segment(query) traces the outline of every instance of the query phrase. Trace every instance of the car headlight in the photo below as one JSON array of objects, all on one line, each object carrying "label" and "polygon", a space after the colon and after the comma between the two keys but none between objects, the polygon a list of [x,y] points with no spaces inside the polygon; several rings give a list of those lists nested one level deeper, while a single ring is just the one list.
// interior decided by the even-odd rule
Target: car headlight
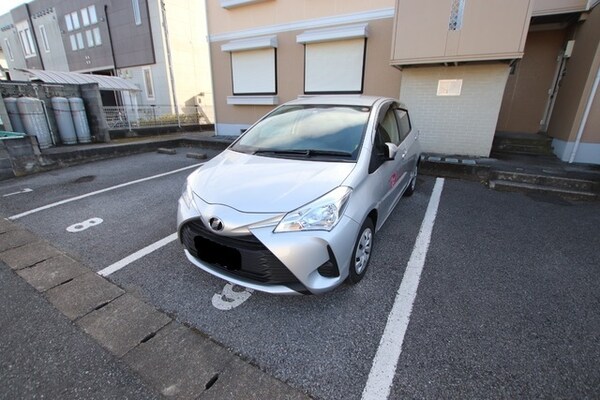
[{"label": "car headlight", "polygon": [[331,231],[337,224],[340,220],[352,191],[351,187],[340,186],[314,201],[287,214],[280,222],[274,230],[275,233],[286,232],[314,230],[322,230]]},{"label": "car headlight", "polygon": [[182,193],[181,197],[188,208],[193,208],[194,206],[193,197],[193,193],[190,185],[188,179],[186,179],[182,189]]}]

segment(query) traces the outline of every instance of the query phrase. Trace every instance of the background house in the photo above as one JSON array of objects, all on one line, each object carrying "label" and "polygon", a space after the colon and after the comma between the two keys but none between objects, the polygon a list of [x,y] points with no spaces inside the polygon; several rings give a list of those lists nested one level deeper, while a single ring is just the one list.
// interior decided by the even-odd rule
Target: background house
[{"label": "background house", "polygon": [[355,0],[207,0],[208,26],[215,96],[217,135],[237,135],[275,106],[299,96],[325,94],[359,94],[398,97],[409,106],[413,120],[421,132],[421,141],[426,152],[488,157],[496,131],[542,134],[551,136],[555,153],[565,161],[600,163],[600,92],[595,91],[600,63],[600,8],[594,0],[375,0],[368,2]]},{"label": "background house", "polygon": [[17,80],[41,79],[47,82],[48,76],[35,73],[41,70],[49,71],[86,73],[122,77],[139,87],[140,92],[103,92],[102,99],[105,106],[139,105],[166,106],[170,113],[181,112],[183,107],[201,106],[208,119],[212,121],[212,93],[206,29],[205,8],[203,2],[188,0],[134,0],[130,1],[104,0],[36,0],[30,3],[21,5],[0,17],[0,43],[6,55],[10,79]]}]

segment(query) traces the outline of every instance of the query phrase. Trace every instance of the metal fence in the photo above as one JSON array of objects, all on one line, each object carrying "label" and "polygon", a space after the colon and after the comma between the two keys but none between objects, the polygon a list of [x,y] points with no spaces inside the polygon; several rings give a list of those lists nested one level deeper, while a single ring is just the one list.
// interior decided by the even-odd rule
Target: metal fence
[{"label": "metal fence", "polygon": [[105,106],[104,110],[106,117],[109,130],[114,130],[161,127],[172,126],[182,126],[202,124],[209,124],[211,123],[208,117],[201,107],[197,106],[191,107],[180,107],[179,113],[176,113],[171,106],[158,106]]}]

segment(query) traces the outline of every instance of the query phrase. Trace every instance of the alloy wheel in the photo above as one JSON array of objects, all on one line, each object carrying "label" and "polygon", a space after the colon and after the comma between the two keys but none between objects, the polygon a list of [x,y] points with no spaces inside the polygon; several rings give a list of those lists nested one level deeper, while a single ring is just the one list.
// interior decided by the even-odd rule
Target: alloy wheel
[{"label": "alloy wheel", "polygon": [[362,233],[355,252],[355,270],[357,274],[361,274],[366,267],[368,263],[370,256],[372,244],[372,239],[373,235],[371,229],[367,227]]}]

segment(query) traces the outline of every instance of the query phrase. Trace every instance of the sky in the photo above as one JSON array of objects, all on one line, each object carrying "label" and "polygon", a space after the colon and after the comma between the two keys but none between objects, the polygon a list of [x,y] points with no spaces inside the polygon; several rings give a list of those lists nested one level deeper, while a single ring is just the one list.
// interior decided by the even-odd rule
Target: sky
[{"label": "sky", "polygon": [[32,0],[0,0],[0,15],[2,15],[7,13],[12,9],[16,7],[21,4],[30,2]]}]

